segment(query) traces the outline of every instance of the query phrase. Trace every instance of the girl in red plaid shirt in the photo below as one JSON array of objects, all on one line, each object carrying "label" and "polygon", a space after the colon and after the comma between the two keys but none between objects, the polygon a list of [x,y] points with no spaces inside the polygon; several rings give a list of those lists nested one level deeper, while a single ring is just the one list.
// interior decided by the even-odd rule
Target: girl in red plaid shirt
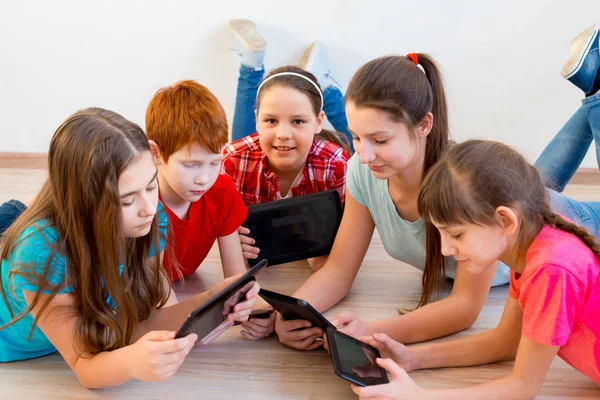
[{"label": "girl in red plaid shirt", "polygon": [[[334,189],[338,191],[342,202],[344,203],[346,182],[346,167],[349,151],[348,145],[343,135],[322,129],[324,115],[323,108],[323,96],[317,80],[311,73],[294,66],[285,66],[274,70],[264,79],[257,91],[256,110],[256,126],[258,132],[227,145],[224,150],[222,172],[231,178],[247,204],[251,205]],[[257,258],[259,249],[251,245],[255,243],[249,236],[249,229],[241,227],[239,231],[245,258]],[[313,261],[314,268],[323,263],[324,259]]]},{"label": "girl in red plaid shirt", "polygon": [[338,133],[322,129],[324,116],[322,92],[316,79],[311,73],[294,66],[286,66],[273,70],[265,79],[259,87],[256,105],[257,133],[241,139],[225,146],[222,172],[233,180],[246,203],[250,205],[334,189],[338,191],[343,202],[345,191],[346,165],[349,153],[347,144]]}]

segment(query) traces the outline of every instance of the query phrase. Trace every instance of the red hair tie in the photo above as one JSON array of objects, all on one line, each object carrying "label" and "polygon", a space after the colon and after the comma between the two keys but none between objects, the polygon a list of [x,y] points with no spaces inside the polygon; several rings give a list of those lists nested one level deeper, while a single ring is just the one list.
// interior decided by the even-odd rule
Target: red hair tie
[{"label": "red hair tie", "polygon": [[410,53],[406,55],[415,65],[419,65],[419,61],[416,53]]}]

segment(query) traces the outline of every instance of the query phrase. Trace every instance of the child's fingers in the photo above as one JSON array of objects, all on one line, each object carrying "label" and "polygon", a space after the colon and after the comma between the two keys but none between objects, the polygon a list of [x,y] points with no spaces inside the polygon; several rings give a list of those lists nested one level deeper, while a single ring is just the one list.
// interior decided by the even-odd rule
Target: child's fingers
[{"label": "child's fingers", "polygon": [[322,329],[314,327],[316,328],[310,328],[293,331],[288,333],[286,338],[288,341],[295,342],[303,341],[311,337],[319,337],[323,335]]},{"label": "child's fingers", "polygon": [[163,365],[168,366],[168,365],[177,364],[181,364],[187,355],[188,355],[191,350],[193,346],[186,346],[186,347],[182,349],[175,352],[163,355],[162,361]]},{"label": "child's fingers", "polygon": [[400,379],[408,376],[406,371],[395,362],[392,359],[386,358],[387,359],[377,358],[376,363],[384,369],[391,374],[393,379]]},{"label": "child's fingers", "polygon": [[250,230],[248,228],[241,226],[238,229],[238,233],[241,235],[248,235],[250,234]]},{"label": "child's fingers", "polygon": [[352,313],[350,312],[344,312],[340,314],[339,314],[331,321],[333,325],[337,328],[343,327],[356,319]]},{"label": "child's fingers", "polygon": [[[250,320],[242,324],[243,328],[249,327],[255,331],[260,333],[264,333],[269,334],[274,331],[274,323],[268,324],[268,321],[269,320],[251,319]],[[252,321],[260,322],[262,324],[267,323],[266,325],[259,325]]]},{"label": "child's fingers", "polygon": [[250,318],[248,322],[254,325],[256,325],[262,327],[273,327],[274,325],[274,315],[272,315],[268,318],[263,319],[257,318]]},{"label": "child's fingers", "polygon": [[240,241],[242,244],[249,245],[251,246],[255,244],[255,240],[252,237],[244,235],[240,235]]},{"label": "child's fingers", "polygon": [[320,335],[316,334],[317,335],[312,335],[304,339],[305,340],[298,341],[297,345],[301,348],[308,349],[320,347],[322,344],[323,346],[323,341],[317,339],[320,339]]},{"label": "child's fingers", "polygon": [[242,330],[241,333],[246,339],[254,341],[260,340],[263,337],[256,336],[252,334],[245,330]]},{"label": "child's fingers", "polygon": [[155,342],[155,349],[159,352],[165,354],[175,353],[188,347],[193,346],[197,339],[197,335],[193,334],[182,338],[175,339],[159,342]]},{"label": "child's fingers", "polygon": [[319,340],[315,340],[315,342],[305,350],[310,351],[318,348],[325,345],[325,343],[324,342]]},{"label": "child's fingers", "polygon": [[243,254],[244,258],[247,259],[257,259],[258,257],[258,252],[255,253],[250,250],[254,248],[248,247],[245,245],[242,246]]},{"label": "child's fingers", "polygon": [[266,336],[271,332],[269,332],[265,329],[256,329],[256,327],[248,325],[247,325],[243,327],[247,333],[251,335],[256,338],[261,338]]},{"label": "child's fingers", "polygon": [[301,329],[308,328],[312,327],[312,323],[306,320],[282,320],[284,325],[284,329],[289,332],[294,331]]},{"label": "child's fingers", "polygon": [[370,345],[380,350],[386,350],[387,348],[385,344],[376,340],[371,336],[362,336],[357,339],[362,342]]},{"label": "child's fingers", "polygon": [[252,282],[248,282],[242,289],[241,292],[246,294],[246,299],[249,299],[256,296],[258,293],[260,289],[260,287],[259,283],[255,281],[250,281]]}]

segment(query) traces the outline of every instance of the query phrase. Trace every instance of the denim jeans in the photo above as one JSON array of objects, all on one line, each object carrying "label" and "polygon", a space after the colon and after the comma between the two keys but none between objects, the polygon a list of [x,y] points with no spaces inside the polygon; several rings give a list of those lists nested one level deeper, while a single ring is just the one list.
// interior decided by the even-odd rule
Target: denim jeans
[{"label": "denim jeans", "polygon": [[582,100],[582,105],[568,121],[546,147],[535,163],[543,178],[546,186],[559,192],[563,190],[578,168],[586,154],[593,139],[596,149],[597,162],[600,169],[600,93]]},{"label": "denim jeans", "polygon": [[[232,126],[232,142],[252,134],[256,132],[256,120],[254,111],[256,108],[256,99],[258,87],[262,80],[264,75],[264,68],[257,71],[253,68],[246,67],[242,65],[240,71],[238,82],[235,107]],[[323,92],[323,110],[329,121],[336,131],[343,133],[347,137],[353,152],[352,142],[352,138],[348,130],[348,125],[345,113],[342,93],[336,86],[328,86]]]},{"label": "denim jeans", "polygon": [[26,206],[18,200],[10,200],[0,205],[0,235],[1,237],[11,224],[16,220],[18,216],[26,210]]},{"label": "denim jeans", "polygon": [[560,130],[543,151],[535,164],[541,174],[549,193],[551,207],[556,212],[568,218],[577,224],[587,229],[590,234],[600,240],[600,202],[582,202],[571,199],[559,193],[563,190],[578,168],[586,154],[592,141],[595,143],[598,164],[600,168],[600,94],[582,99],[582,105]]},{"label": "denim jeans", "polygon": [[569,219],[576,224],[584,228],[600,242],[600,202],[583,202],[571,199],[551,189],[548,189],[550,200],[550,205],[553,211]]}]

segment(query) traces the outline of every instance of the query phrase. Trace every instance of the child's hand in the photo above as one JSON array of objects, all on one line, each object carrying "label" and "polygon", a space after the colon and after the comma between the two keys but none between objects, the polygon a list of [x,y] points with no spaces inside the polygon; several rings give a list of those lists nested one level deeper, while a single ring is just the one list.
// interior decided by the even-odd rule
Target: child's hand
[{"label": "child's hand", "polygon": [[255,244],[255,240],[249,236],[250,234],[250,229],[243,227],[238,228],[239,235],[244,257],[246,259],[257,259],[259,252],[259,248],[252,246]]},{"label": "child's hand", "polygon": [[127,358],[130,364],[131,375],[138,380],[155,382],[164,380],[174,375],[181,365],[198,338],[196,334],[190,334],[183,338],[175,339],[175,332],[171,331],[152,331],[147,333],[129,347],[131,352]]},{"label": "child's hand", "polygon": [[407,372],[411,372],[416,369],[415,362],[415,357],[410,349],[402,344],[388,337],[386,334],[378,333],[371,336],[360,337],[359,340],[372,346],[378,349],[384,358],[390,358],[400,365],[400,367]]},{"label": "child's hand", "polygon": [[362,387],[352,384],[352,389],[359,397],[359,399],[388,399],[392,400],[409,399],[421,399],[427,397],[427,391],[418,386],[408,375],[406,371],[399,366],[391,359],[383,359],[377,358],[377,363],[391,374],[392,380],[387,384],[377,385]]},{"label": "child's hand", "polygon": [[279,338],[280,342],[290,347],[301,350],[312,350],[322,346],[323,342],[321,339],[324,333],[319,327],[312,327],[311,322],[304,320],[291,320],[287,321],[278,313],[276,312],[275,329]]},{"label": "child's hand", "polygon": [[357,318],[353,314],[349,312],[343,312],[345,313],[338,314],[331,322],[339,331],[355,338],[371,334],[368,323]]},{"label": "child's hand", "polygon": [[[255,281],[251,281],[225,302],[223,312],[223,316],[227,319],[231,321],[243,322],[247,321],[250,314],[256,303],[257,295],[260,289],[260,285]],[[245,300],[240,302],[239,301],[244,295]]]},{"label": "child's hand", "polygon": [[250,318],[247,322],[243,322],[242,327],[246,330],[242,330],[241,333],[244,337],[250,340],[259,340],[268,336],[274,331],[275,327],[276,312],[274,312],[267,318]]}]

